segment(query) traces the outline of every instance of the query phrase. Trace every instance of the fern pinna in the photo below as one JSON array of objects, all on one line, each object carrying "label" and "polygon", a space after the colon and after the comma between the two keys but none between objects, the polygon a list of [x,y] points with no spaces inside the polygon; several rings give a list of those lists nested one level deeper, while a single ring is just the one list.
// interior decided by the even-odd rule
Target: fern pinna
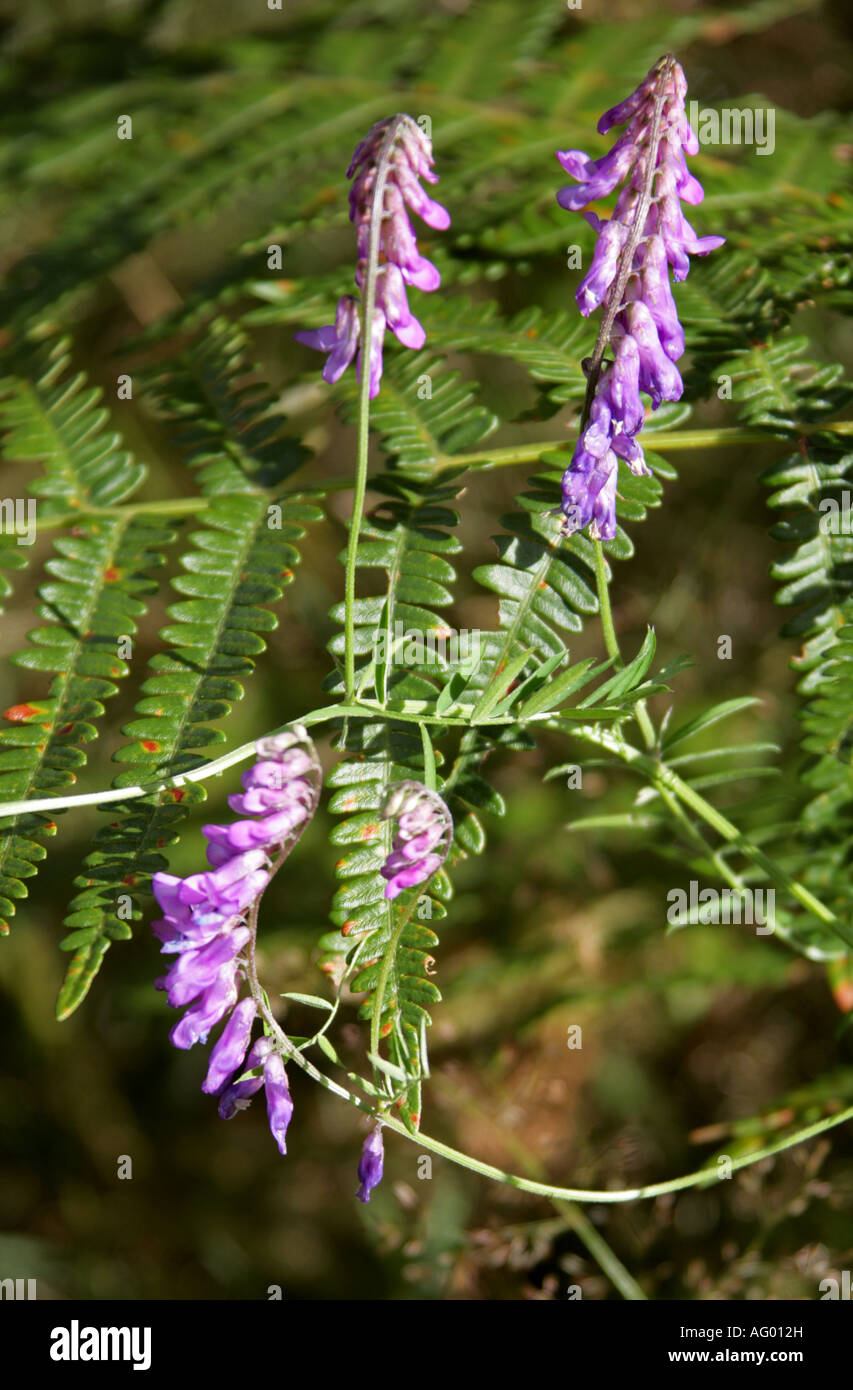
[{"label": "fern pinna", "polygon": [[[781,119],[787,166],[704,152],[690,122],[682,64],[660,47],[707,36],[707,16],[637,26],[626,49],[613,25],[584,24],[574,39],[596,83],[545,58],[566,17],[534,5],[512,72],[487,60],[518,39],[517,5],[432,16],[401,48],[358,19],[315,40],[291,29],[305,71],[287,88],[254,48],[227,72],[166,82],[181,131],[157,128],[160,80],[137,87],[135,164],[106,135],[101,101],[46,136],[40,152],[67,220],[65,254],[34,244],[7,289],[0,404],[6,458],[27,477],[25,507],[3,501],[0,595],[9,606],[22,570],[41,563],[35,626],[10,661],[23,672],[0,737],[0,929],[7,932],[70,809],[95,808],[102,818],[74,879],[61,946],[71,957],[56,1007],[64,1020],[84,1001],[111,945],[159,905],[153,931],[168,961],[162,980],[180,1049],[215,1038],[203,1087],[231,1119],[262,1091],[274,1140],[286,1152],[295,1068],[369,1116],[356,1193],[366,1203],[381,1180],[387,1129],[478,1173],[556,1200],[618,1202],[709,1182],[707,1169],[649,1189],[575,1189],[506,1173],[421,1132],[430,1075],[428,1032],[440,1009],[441,933],[454,931],[454,894],[504,809],[508,775],[523,776],[523,756],[559,745],[598,777],[620,769],[640,787],[632,803],[572,818],[573,830],[639,833],[654,851],[745,906],[759,888],[779,895],[771,928],[785,946],[828,967],[838,1002],[849,1012],[851,815],[851,578],[849,389],[792,322],[802,308],[849,311],[850,212],[834,118]],[[795,610],[782,635],[796,640],[804,761],[793,769],[751,727],[755,698],[737,693],[680,716],[669,707],[684,657],[658,664],[656,631],[643,618],[632,659],[624,658],[609,594],[613,573],[634,556],[634,528],[656,509],[677,515],[675,453],[720,445],[759,450],[780,552],[777,602]],[[291,1004],[320,1016],[315,1032],[294,1034],[267,973],[261,903],[276,874],[294,875],[319,804],[330,813],[329,918],[313,935],[327,994],[285,993]],[[73,332],[90,298],[125,282],[128,258],[139,258],[155,303],[131,298],[136,322],[121,341],[123,391],[107,409],[112,361],[82,363]],[[254,211],[245,227],[235,207],[234,254],[179,294],[156,269],[158,238],[205,230],[239,188]],[[306,710],[297,668],[272,638],[281,612],[331,653],[332,669]],[[204,784],[250,760],[240,789],[229,779],[231,819],[203,824],[208,865],[189,872]],[[267,727],[231,736],[249,676],[285,667]],[[476,489],[500,489],[510,467],[531,472],[494,535],[480,534]],[[311,547],[344,522],[343,583],[336,590]],[[117,702],[113,787],[86,764]],[[350,1010],[363,1025],[359,1063],[347,1061],[333,1025]],[[617,102],[597,122],[611,149],[585,152],[603,83]],[[155,487],[121,439],[120,426],[142,459],[150,447],[167,461]],[[363,133],[350,163],[349,231],[340,170],[355,132]],[[803,1137],[796,1128],[746,1158],[742,1167]],[[337,461],[333,477],[319,476],[317,452]],[[743,31],[759,22],[744,9],[729,19]],[[291,609],[283,602],[307,553]],[[37,174],[15,191],[27,207]]]}]

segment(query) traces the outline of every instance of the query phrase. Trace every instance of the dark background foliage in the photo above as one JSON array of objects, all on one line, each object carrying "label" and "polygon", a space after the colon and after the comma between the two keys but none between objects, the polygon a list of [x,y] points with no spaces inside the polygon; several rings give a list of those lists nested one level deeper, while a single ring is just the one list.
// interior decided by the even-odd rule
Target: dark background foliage
[{"label": "dark background foliage", "polygon": [[[127,345],[161,315],[181,313],[203,287],[235,281],[234,301],[273,393],[315,454],[312,477],[350,476],[354,429],[335,414],[308,354],[292,343],[293,323],[268,313],[237,263],[298,215],[310,230],[286,245],[283,285],[317,274],[318,294],[348,283],[351,234],[343,219],[343,172],[355,141],[378,112],[353,116],[346,86],[361,80],[416,90],[423,111],[435,90],[459,100],[459,122],[480,102],[533,121],[512,89],[541,75],[572,116],[563,147],[643,76],[645,52],[674,45],[700,104],[737,104],[756,92],[780,109],[775,178],[796,182],[799,130],[781,118],[850,110],[851,31],[846,7],[770,0],[748,7],[629,0],[575,11],[540,3],[300,3],[285,8],[178,0],[3,5],[0,227],[10,337],[42,295],[46,315],[74,325],[74,363],[104,388],[116,428],[149,469],[148,497],[191,493],[184,458],[145,394],[117,406],[114,379],[132,360]],[[202,1058],[170,1049],[166,1003],[151,987],[161,963],[145,926],[111,950],[84,1006],[60,1025],[53,1010],[66,961],[56,949],[71,882],[103,818],[93,808],[62,819],[58,842],[0,949],[0,1275],[39,1277],[41,1297],[262,1299],[275,1284],[291,1299],[555,1299],[579,1283],[586,1299],[619,1297],[560,1210],[435,1159],[430,1180],[419,1177],[417,1146],[390,1141],[385,1182],[366,1209],[352,1200],[363,1122],[298,1075],[289,1157],[278,1157],[258,1106],[226,1126],[200,1091]],[[545,739],[536,751],[497,758],[492,771],[508,814],[487,819],[488,850],[457,869],[454,902],[442,929],[425,1130],[511,1170],[587,1187],[627,1186],[687,1172],[714,1151],[734,1153],[850,1099],[853,1053],[824,967],[743,929],[701,926],[665,935],[665,898],[679,871],[636,838],[569,832],[570,818],[625,805],[620,778],[590,771],[581,793],[542,778],[566,747]],[[663,659],[690,651],[695,663],[674,685],[682,718],[713,700],[756,694],[762,703],[733,721],[732,738],[770,738],[797,749],[792,641],[779,641],[763,473],[780,455],[771,443],[685,453],[662,508],[636,531],[637,556],[615,572],[615,620],[630,652],[654,622]],[[851,1137],[841,1130],[707,1191],[589,1214],[652,1298],[807,1298],[853,1258]],[[349,494],[332,495],[330,524],[311,528],[255,679],[224,725],[234,745],[320,702]],[[499,214],[488,291],[505,311],[574,309],[563,246],[584,234],[550,212],[559,173],[544,135],[531,168],[532,206],[513,209],[514,188],[496,176],[487,192]],[[323,810],[264,905],[264,976],[284,989],[320,992],[317,942],[327,925],[335,852]],[[315,73],[338,74],[340,104],[327,111],[328,82],[305,96],[305,123],[330,120],[314,207],[262,161],[280,137],[276,92]],[[495,626],[496,603],[469,579],[525,475],[510,468],[470,475],[461,508],[466,571],[452,616],[458,627]],[[510,355],[458,352],[449,358],[505,421],[541,410],[535,383]],[[792,296],[792,328],[808,335],[813,357],[850,364],[853,341],[836,284],[822,297],[819,278]],[[2,620],[3,653],[19,651],[33,622],[34,588],[52,538],[43,536]],[[720,192],[695,219],[705,233],[725,214],[732,250],[750,246],[752,213]],[[213,784],[171,860],[177,873],[198,867],[201,821],[217,818],[229,786]],[[1,707],[43,694],[44,675],[3,664]],[[140,631],[134,664],[157,652],[168,599],[161,588]],[[101,723],[103,749],[117,748],[134,699],[121,688]],[[114,115],[139,109],[138,136],[121,158],[149,160],[142,172],[119,166]],[[734,424],[735,408],[713,396],[698,401],[690,426]],[[775,191],[775,234],[795,247],[808,233]],[[340,1052],[358,1066],[364,1039],[348,1003]],[[79,790],[104,786],[113,772],[104,753],[80,773]],[[834,124],[822,144],[833,173],[852,156]],[[527,439],[562,437],[564,415],[525,425]],[[10,455],[0,491],[12,497],[27,468]],[[256,100],[270,105],[240,145],[240,123]],[[579,637],[572,659],[599,651],[594,625]],[[466,207],[450,205],[463,261]],[[725,153],[765,177],[752,150]],[[717,660],[717,636],[733,636],[733,660]],[[155,337],[141,359],[156,370],[163,351]],[[155,178],[158,166],[174,168],[165,200]],[[571,1024],[583,1026],[583,1050],[566,1047]],[[116,1179],[120,1155],[133,1158],[132,1181]],[[492,436],[495,445],[520,438],[517,424]]]}]

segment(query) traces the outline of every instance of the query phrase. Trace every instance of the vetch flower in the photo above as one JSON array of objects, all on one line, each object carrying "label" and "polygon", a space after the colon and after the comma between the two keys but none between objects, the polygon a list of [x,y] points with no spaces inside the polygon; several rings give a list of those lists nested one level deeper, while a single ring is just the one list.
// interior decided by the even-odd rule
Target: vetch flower
[{"label": "vetch flower", "polygon": [[[247,955],[253,951],[256,913],[260,896],[314,814],[318,800],[321,769],[314,747],[303,727],[299,726],[256,742],[257,761],[242,775],[243,792],[228,797],[230,808],[242,818],[230,824],[203,826],[211,869],[182,879],[166,873],[155,873],[151,887],[165,916],[151,925],[163,953],[174,957],[170,968],[156,986],[165,990],[170,1006],[187,1010],[169,1034],[174,1045],[185,1050],[207,1039],[213,1027],[228,1018],[212,1051],[202,1090],[219,1097],[219,1114],[228,1119],[248,1104],[252,1095],[265,1085],[271,1129],[282,1153],[292,1107],[282,1059],[267,1036],[250,1043],[259,1004],[251,993],[240,996],[249,973]],[[261,1067],[262,1075],[250,1075]]]},{"label": "vetch flower", "polygon": [[268,1035],[263,1035],[255,1041],[245,1057],[242,1074],[223,1088],[219,1094],[218,1110],[221,1118],[230,1119],[239,1111],[246,1109],[251,1104],[251,1099],[264,1085],[263,1071],[259,1070],[273,1046],[273,1041]]},{"label": "vetch flower", "polygon": [[246,1055],[258,1006],[253,998],[247,996],[238,1003],[211,1053],[207,1075],[201,1089],[210,1094],[219,1094],[232,1077],[242,1066]]},{"label": "vetch flower", "polygon": [[680,398],[684,385],[675,364],[686,346],[669,280],[669,268],[677,282],[687,277],[690,255],[705,255],[725,242],[721,236],[698,237],[682,212],[680,203],[699,204],[704,196],[700,183],[688,170],[685,156],[697,153],[700,144],[685,115],[686,80],[680,65],[670,55],[660,60],[630,96],[602,115],[597,128],[603,135],[614,126],[628,125],[606,156],[593,160],[580,150],[557,152],[557,159],[578,185],[561,189],[556,196],[561,206],[575,212],[610,194],[626,179],[609,219],[588,210],[582,213],[598,235],[592,262],[575,295],[583,316],[603,305],[604,317],[593,357],[587,365],[589,383],[580,436],[562,483],[563,528],[568,535],[587,526],[593,539],[613,540],[619,457],[637,474],[649,473],[637,437],[646,415],[640,392],[649,395],[653,409]]},{"label": "vetch flower", "polygon": [[363,1203],[369,1202],[371,1192],[379,1183],[383,1177],[384,1148],[381,1125],[377,1125],[368,1135],[364,1143],[358,1166],[358,1176],[360,1185],[355,1196]]},{"label": "vetch flower", "polygon": [[293,1112],[293,1103],[281,1054],[275,1051],[270,1051],[264,1061],[263,1081],[266,1093],[268,1118],[271,1131],[282,1155],[287,1154],[285,1137]]},{"label": "vetch flower", "polygon": [[382,876],[388,880],[385,892],[386,899],[395,899],[402,890],[424,883],[441,867],[448,853],[453,833],[453,822],[449,811],[441,797],[413,779],[393,784],[385,798],[381,813],[383,819],[397,818],[398,828],[390,852],[380,870]]},{"label": "vetch flower", "polygon": [[366,282],[371,253],[371,239],[375,238],[375,292],[369,328],[370,354],[369,397],[377,396],[382,374],[382,354],[386,327],[408,348],[419,349],[425,341],[425,330],[410,311],[405,286],[429,292],[440,286],[440,273],[430,261],[420,255],[408,212],[411,208],[429,227],[444,231],[451,223],[446,209],[427,195],[419,180],[436,183],[430,139],[408,115],[398,115],[376,123],[356,148],[346,176],[354,179],[350,192],[350,217],[357,231],[357,266],[354,280],[362,293],[362,301],[351,295],[343,296],[338,304],[334,324],[295,334],[297,341],[328,354],[322,375],[330,383],[337,381],[358,353],[357,372],[361,381]]},{"label": "vetch flower", "polygon": [[309,331],[303,331],[294,335],[297,340],[305,345],[328,354],[327,360],[322,369],[322,375],[329,384],[336,382],[343,374],[354,358],[359,344],[360,323],[358,311],[358,300],[353,295],[346,295],[339,300],[334,324]]}]

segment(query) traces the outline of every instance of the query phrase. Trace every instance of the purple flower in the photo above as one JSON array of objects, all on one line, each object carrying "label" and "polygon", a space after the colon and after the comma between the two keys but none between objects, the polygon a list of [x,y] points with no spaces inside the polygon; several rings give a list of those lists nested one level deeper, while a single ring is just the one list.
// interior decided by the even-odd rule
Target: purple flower
[{"label": "purple flower", "polygon": [[614,452],[610,450],[600,459],[582,449],[576,450],[572,467],[565,472],[562,482],[562,506],[568,528],[573,532],[589,525],[592,538],[605,540],[615,537],[615,501],[618,461]]},{"label": "purple flower", "polygon": [[[249,1045],[258,1005],[252,996],[240,996],[246,972],[245,950],[253,950],[255,908],[272,875],[314,815],[319,794],[320,766],[314,747],[302,726],[257,741],[257,761],[242,777],[243,792],[229,797],[229,805],[242,818],[228,825],[203,826],[211,869],[182,879],[162,872],[153,875],[153,892],[165,916],[151,925],[164,953],[174,958],[165,976],[158,982],[172,1007],[188,1009],[169,1034],[175,1047],[186,1049],[206,1040],[214,1026],[228,1019],[212,1051],[202,1090],[219,1096],[219,1113],[227,1119],[246,1106],[262,1085],[266,1087],[271,1129],[282,1153],[292,1107],[281,1057],[266,1036]],[[241,1075],[254,1072],[263,1065],[263,1075]]]},{"label": "purple flower", "polygon": [[[356,225],[357,245],[356,285],[364,292],[372,227],[376,226],[379,256],[375,300],[370,327],[370,398],[377,396],[382,372],[382,356],[385,331],[388,327],[405,347],[418,350],[425,341],[424,329],[410,311],[404,286],[408,285],[423,291],[434,291],[440,283],[440,274],[432,263],[420,255],[407,209],[414,211],[428,226],[441,231],[451,225],[447,211],[426,194],[419,180],[435,183],[431,141],[409,116],[400,115],[376,123],[357,147],[346,176],[354,179],[350,192],[350,219]],[[358,299],[348,294],[338,302],[334,324],[295,334],[296,341],[329,354],[323,370],[324,379],[331,383],[337,381],[358,353],[357,373],[361,381],[363,345],[362,317]],[[384,176],[380,207],[376,197],[377,181]]]},{"label": "purple flower", "polygon": [[379,1184],[383,1175],[384,1149],[381,1125],[377,1125],[368,1135],[364,1143],[358,1166],[358,1176],[360,1183],[356,1196],[363,1203],[369,1202],[372,1190]]},{"label": "purple flower", "polygon": [[230,1079],[241,1067],[245,1058],[257,1010],[256,1001],[249,996],[238,1003],[211,1053],[207,1075],[201,1089],[210,1094],[218,1094]]},{"label": "purple flower", "polygon": [[245,1058],[243,1075],[223,1088],[219,1096],[218,1110],[221,1118],[230,1119],[239,1111],[248,1108],[252,1098],[264,1085],[263,1071],[258,1071],[257,1076],[248,1074],[259,1069],[273,1046],[272,1038],[263,1035],[255,1041]]},{"label": "purple flower", "polygon": [[338,303],[334,325],[329,325],[310,331],[303,331],[294,335],[296,340],[314,349],[328,353],[322,372],[324,379],[331,385],[339,379],[352,361],[358,348],[360,327],[357,298],[346,294]]},{"label": "purple flower", "polygon": [[[627,123],[626,129],[607,154],[594,161],[581,151],[557,152],[557,159],[578,185],[561,189],[556,196],[561,206],[574,212],[611,193],[627,178],[609,220],[587,210],[584,214],[598,237],[591,267],[575,292],[578,305],[584,317],[603,304],[612,316],[608,346],[613,350],[613,360],[599,357],[594,392],[571,463],[562,482],[562,507],[567,535],[588,526],[593,539],[613,540],[616,530],[615,507],[619,457],[636,473],[648,473],[636,436],[643,427],[645,411],[640,391],[648,395],[654,410],[665,400],[679,400],[684,387],[675,363],[684,352],[684,339],[669,281],[669,268],[677,282],[689,273],[689,255],[705,255],[725,242],[720,236],[698,237],[681,211],[681,202],[697,205],[704,197],[700,183],[688,170],[685,155],[698,152],[698,141],[685,115],[686,80],[679,64],[669,55],[657,64],[629,97],[606,112],[597,124],[600,134]],[[654,161],[648,201],[645,194],[650,158]]]},{"label": "purple flower", "polygon": [[266,1092],[268,1118],[271,1131],[282,1155],[286,1154],[286,1134],[293,1112],[293,1105],[283,1061],[280,1053],[271,1050],[265,1058],[263,1080]]},{"label": "purple flower", "polygon": [[393,784],[385,799],[382,810],[383,819],[397,818],[398,832],[393,839],[392,849],[379,871],[388,881],[385,891],[385,899],[395,899],[402,890],[424,883],[441,867],[448,853],[453,831],[453,823],[448,808],[440,797],[417,781],[408,780]]}]

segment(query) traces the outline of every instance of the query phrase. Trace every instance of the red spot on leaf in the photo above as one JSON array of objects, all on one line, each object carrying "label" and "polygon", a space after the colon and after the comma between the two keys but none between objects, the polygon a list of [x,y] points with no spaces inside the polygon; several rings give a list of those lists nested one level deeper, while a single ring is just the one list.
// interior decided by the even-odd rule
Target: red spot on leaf
[{"label": "red spot on leaf", "polygon": [[391,1019],[381,1027],[380,1034],[383,1037],[388,1036],[391,1032],[393,1028],[393,1021]]},{"label": "red spot on leaf", "polygon": [[110,566],[105,570],[104,575],[105,581],[109,582],[117,580],[120,576],[121,571],[118,568]]},{"label": "red spot on leaf", "polygon": [[360,832],[360,838],[363,840],[373,839],[379,832],[379,826],[375,823],[370,823],[362,828]]},{"label": "red spot on leaf", "polygon": [[24,722],[28,719],[44,712],[42,707],[36,706],[26,703],[22,703],[8,708],[3,713],[3,718],[12,722]]},{"label": "red spot on leaf", "polygon": [[181,802],[184,798],[186,794],[185,790],[181,788],[174,788],[171,793],[173,801],[177,802]]},{"label": "red spot on leaf", "polygon": [[161,745],[156,740],[143,740],[141,745],[144,750],[150,752],[156,752],[160,750]]}]

